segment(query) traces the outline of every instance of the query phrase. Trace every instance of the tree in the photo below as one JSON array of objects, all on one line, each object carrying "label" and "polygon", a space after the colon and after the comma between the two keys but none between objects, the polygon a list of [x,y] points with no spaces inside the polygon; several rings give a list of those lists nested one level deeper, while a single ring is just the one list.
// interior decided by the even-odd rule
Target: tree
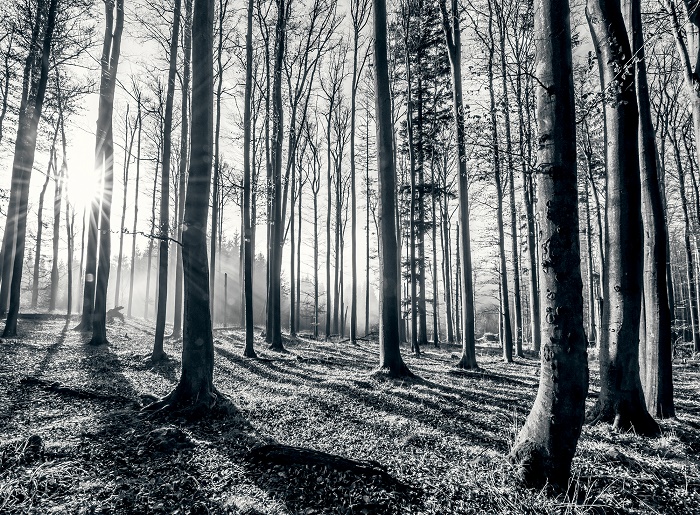
[{"label": "tree", "polygon": [[591,414],[592,419],[613,423],[613,428],[622,431],[634,430],[638,434],[653,436],[659,434],[659,426],[647,412],[639,372],[639,339],[641,304],[642,264],[638,257],[642,254],[642,239],[641,194],[638,137],[638,116],[634,73],[619,73],[634,66],[620,5],[599,0],[588,0],[586,11],[594,38],[598,43],[600,54],[601,83],[605,94],[605,110],[607,145],[607,190],[606,213],[608,236],[606,257],[607,275],[604,286],[606,293],[606,314],[602,330],[608,332],[608,350],[600,353],[601,379],[601,390],[596,406]]},{"label": "tree", "polygon": [[[469,222],[468,178],[465,131],[465,120],[462,87],[461,60],[461,30],[459,20],[458,0],[451,0],[451,9],[449,15],[446,6],[446,0],[440,0],[440,6],[452,74],[453,110],[458,158],[459,213],[462,245],[458,252],[461,252],[462,272],[461,280],[462,310],[462,355],[457,366],[464,369],[478,369],[475,352],[474,323],[473,284]],[[448,239],[449,233],[446,222],[443,226],[443,235]],[[447,310],[451,310],[450,294],[447,293]],[[448,314],[448,330],[451,334],[451,319]],[[447,286],[445,291],[449,292],[451,287]]]},{"label": "tree", "polygon": [[182,262],[182,242],[183,221],[186,192],[186,184],[188,160],[189,134],[189,108],[191,64],[191,50],[192,0],[185,0],[185,10],[183,48],[182,94],[181,111],[182,119],[181,128],[179,173],[178,182],[177,229],[176,266],[173,332],[172,337],[176,339],[182,336],[183,271]]},{"label": "tree", "polygon": [[378,190],[378,209],[380,222],[378,231],[379,247],[380,290],[379,355],[379,371],[393,377],[400,377],[413,375],[403,361],[400,352],[399,314],[400,310],[398,275],[398,248],[396,236],[395,213],[396,208],[395,165],[393,151],[393,137],[391,102],[389,83],[387,49],[387,17],[385,0],[373,0],[374,47],[375,91],[377,130]]},{"label": "tree", "polygon": [[[112,122],[114,97],[124,21],[124,0],[109,0],[105,0],[106,25],[101,64],[101,77],[96,138],[97,170],[103,169],[103,186],[100,219],[99,253],[94,304],[91,345],[107,344],[106,325],[107,290],[109,277],[111,244],[110,223],[113,188],[114,148]],[[116,9],[116,21],[113,17]]]},{"label": "tree", "polygon": [[205,251],[211,177],[213,133],[213,34],[214,0],[194,0],[194,7],[192,31],[192,61],[197,64],[192,70],[192,109],[191,156],[184,215],[184,228],[182,237],[184,284],[184,303],[182,368],[178,384],[170,394],[145,408],[150,411],[165,410],[199,410],[211,408],[221,396],[213,386],[214,350],[210,305],[207,255]]},{"label": "tree", "polygon": [[548,483],[557,487],[566,488],[570,475],[571,464],[583,423],[585,402],[588,386],[587,345],[583,327],[583,302],[580,269],[574,104],[569,3],[549,0],[537,0],[535,4],[535,27],[537,86],[536,90],[539,136],[537,181],[538,195],[536,207],[541,237],[542,266],[539,272],[540,286],[549,294],[540,296],[541,312],[545,314],[541,321],[542,346],[539,389],[533,407],[517,437],[509,458],[516,466],[519,479],[529,486],[541,488]]},{"label": "tree", "polygon": [[[16,337],[20,303],[21,283],[24,259],[29,186],[35,154],[38,127],[42,112],[49,74],[49,65],[58,5],[58,0],[51,0],[43,32],[41,50],[36,57],[34,47],[38,39],[41,22],[41,9],[37,9],[36,19],[33,27],[32,42],[25,64],[23,88],[13,164],[11,195],[3,243],[3,287],[10,280],[10,302],[3,337]],[[40,59],[38,82],[30,94],[30,74],[35,68],[34,58]],[[8,270],[11,262],[12,270]]]},{"label": "tree", "polygon": [[177,66],[181,4],[181,0],[175,0],[173,15],[173,28],[171,38],[169,57],[169,68],[164,121],[162,164],[161,175],[161,188],[159,234],[159,259],[158,292],[155,338],[153,352],[151,358],[152,362],[160,361],[166,357],[163,347],[163,341],[165,333],[168,283],[169,218],[170,175],[171,141],[171,136],[173,121],[173,107]]},{"label": "tree", "polygon": [[254,0],[248,0],[247,11],[246,50],[246,74],[244,106],[244,177],[243,181],[244,243],[244,286],[245,308],[245,330],[246,336],[244,352],[244,356],[252,358],[257,356],[254,349],[253,277],[253,256],[251,218],[251,198],[252,194],[251,171],[251,108],[253,81],[253,47],[252,36]]},{"label": "tree", "polygon": [[357,91],[364,66],[369,53],[365,51],[363,56],[360,56],[360,35],[369,20],[370,10],[369,0],[351,0],[351,15],[353,30],[352,40],[353,44],[353,63],[351,93],[351,120],[350,141],[351,191],[350,196],[352,204],[351,209],[351,274],[352,279],[351,294],[350,342],[355,343],[357,336],[357,284],[358,280],[357,267],[357,213],[356,190],[355,141]]},{"label": "tree", "polygon": [[643,292],[645,341],[646,347],[642,360],[646,362],[646,373],[642,379],[648,411],[655,416],[665,418],[674,416],[672,372],[672,360],[673,348],[671,328],[671,318],[666,281],[667,241],[668,237],[659,180],[656,137],[652,120],[646,67],[641,8],[641,0],[625,0],[624,6],[627,28],[635,57],[635,81],[639,114],[639,161],[641,177],[641,195],[644,230]]}]

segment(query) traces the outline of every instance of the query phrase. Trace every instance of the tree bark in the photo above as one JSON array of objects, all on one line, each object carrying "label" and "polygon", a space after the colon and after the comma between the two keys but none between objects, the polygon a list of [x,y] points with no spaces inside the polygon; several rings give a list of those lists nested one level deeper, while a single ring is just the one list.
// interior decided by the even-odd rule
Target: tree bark
[{"label": "tree bark", "polygon": [[167,397],[145,408],[149,410],[186,410],[195,412],[212,408],[220,396],[213,385],[214,353],[212,323],[209,302],[209,275],[207,255],[201,250],[206,248],[208,212],[211,180],[213,134],[213,34],[214,0],[194,0],[194,11],[192,31],[192,61],[198,65],[193,68],[192,83],[193,88],[192,106],[191,158],[185,207],[183,238],[182,242],[184,275],[184,329],[181,376],[177,386]]},{"label": "tree bark", "polygon": [[398,275],[398,252],[396,235],[395,214],[396,206],[395,167],[392,138],[393,134],[390,90],[389,85],[387,50],[387,17],[385,0],[373,0],[374,55],[375,65],[375,90],[377,133],[378,174],[379,250],[380,288],[379,361],[379,371],[393,377],[407,376],[412,374],[401,358],[399,329],[400,307]]},{"label": "tree bark", "polygon": [[607,136],[607,190],[606,213],[609,240],[607,254],[608,277],[606,296],[608,303],[607,324],[602,325],[609,335],[609,363],[604,365],[605,356],[601,354],[601,390],[596,406],[591,414],[594,419],[611,422],[615,430],[625,431],[634,430],[637,434],[653,436],[659,434],[659,427],[647,411],[639,373],[639,330],[641,306],[642,263],[639,257],[642,252],[643,235],[641,209],[641,190],[639,160],[637,99],[635,93],[635,78],[633,74],[620,76],[619,71],[632,64],[630,46],[619,4],[609,4],[602,0],[588,0],[587,11],[591,28],[599,44],[601,55],[601,83],[605,92],[605,112]]},{"label": "tree bark", "polygon": [[126,124],[125,147],[125,159],[123,177],[123,195],[122,210],[120,228],[119,249],[117,265],[117,274],[115,288],[115,296],[114,305],[119,307],[121,299],[120,295],[121,285],[122,266],[123,256],[123,245],[126,225],[127,197],[128,190],[129,170],[135,134],[137,128],[135,123],[131,132],[130,139],[128,142],[130,125],[129,116],[129,105],[127,104],[125,119]]},{"label": "tree bark", "polygon": [[[100,222],[99,257],[96,280],[95,301],[93,315],[91,345],[98,345],[107,344],[106,320],[107,291],[111,262],[110,258],[111,248],[111,226],[110,221],[113,190],[113,177],[114,153],[112,121],[114,97],[124,21],[124,0],[116,0],[116,7],[113,0],[109,0],[105,3],[108,19],[112,14],[112,9],[116,10],[116,20],[114,26],[114,32],[110,36],[107,48],[103,49],[103,57],[108,56],[102,63],[102,79],[100,89],[100,112],[101,116],[98,120],[98,142],[101,138],[103,143],[101,150],[104,173]],[[113,26],[110,20],[108,27]]]},{"label": "tree bark", "polygon": [[178,243],[176,247],[176,272],[174,302],[173,340],[182,337],[183,272],[182,259],[182,238],[187,179],[189,143],[189,121],[191,60],[192,42],[192,0],[185,0],[185,10],[183,52],[182,93],[181,109],[182,115],[180,147],[179,179],[178,192],[178,202],[177,237]]},{"label": "tree bark", "polygon": [[549,0],[537,0],[535,4],[535,27],[537,87],[538,139],[537,204],[539,239],[542,244],[542,266],[539,271],[540,286],[549,294],[540,296],[541,312],[546,314],[540,321],[543,341],[538,392],[533,407],[517,437],[509,458],[517,467],[517,476],[527,485],[540,489],[547,484],[563,489],[567,487],[573,458],[583,422],[588,380],[586,342],[583,326],[583,304],[580,268],[577,183],[576,172],[575,121],[569,12],[568,3]]},{"label": "tree bark", "polygon": [[672,361],[673,348],[670,311],[666,281],[667,243],[668,238],[659,181],[656,137],[652,119],[646,68],[640,0],[626,0],[624,7],[627,27],[632,45],[632,51],[636,57],[635,64],[636,93],[639,111],[639,127],[638,131],[642,213],[644,228],[644,277],[643,291],[645,332],[646,354],[640,358],[646,363],[646,375],[642,377],[647,409],[655,417],[666,418],[675,416],[673,400]]},{"label": "tree bark", "polygon": [[[17,191],[16,211],[12,211],[8,205],[6,233],[11,225],[16,224],[9,249],[3,249],[3,253],[14,252],[11,275],[9,307],[3,337],[14,337],[17,333],[17,325],[20,303],[22,273],[24,262],[27,211],[28,207],[29,186],[35,154],[38,127],[41,116],[48,79],[50,56],[56,17],[58,0],[51,0],[49,7],[41,52],[40,74],[33,102],[24,102],[20,113],[13,165],[13,180],[12,189]],[[23,100],[27,98],[23,93]]]},{"label": "tree bark", "polygon": [[[475,352],[473,287],[469,217],[468,180],[465,129],[464,125],[465,117],[462,88],[461,59],[461,33],[457,0],[451,0],[451,11],[448,16],[446,0],[440,0],[440,6],[443,23],[443,28],[446,38],[452,75],[453,111],[456,127],[456,137],[459,172],[459,218],[458,241],[461,235],[462,247],[457,249],[458,275],[461,262],[462,328],[462,355],[457,366],[464,369],[478,369]],[[448,313],[448,343],[451,343],[451,321]],[[445,224],[447,246],[449,251],[449,230]],[[450,311],[450,303],[448,294],[448,311]],[[444,216],[448,216],[446,206]],[[449,283],[449,263],[447,266]]]},{"label": "tree bark", "polygon": [[173,108],[177,67],[177,56],[179,41],[179,33],[181,10],[181,0],[175,0],[174,5],[172,34],[170,43],[168,84],[166,98],[164,125],[164,134],[161,175],[161,197],[160,201],[159,242],[158,295],[156,313],[156,322],[154,346],[151,358],[152,362],[157,362],[166,357],[163,347],[165,332],[168,286],[168,258],[170,229],[169,224],[170,171],[171,151],[171,136],[173,120]]}]

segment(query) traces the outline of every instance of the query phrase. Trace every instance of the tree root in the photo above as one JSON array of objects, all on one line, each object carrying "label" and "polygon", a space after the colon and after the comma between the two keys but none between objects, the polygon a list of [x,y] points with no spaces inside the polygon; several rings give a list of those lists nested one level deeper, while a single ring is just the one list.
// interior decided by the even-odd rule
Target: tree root
[{"label": "tree root", "polygon": [[20,379],[20,384],[30,386],[38,386],[45,390],[65,396],[83,399],[107,401],[119,402],[123,404],[126,404],[138,409],[141,407],[137,400],[129,397],[113,394],[106,394],[77,387],[68,386],[62,385],[58,382],[46,380],[30,376]]},{"label": "tree root", "polygon": [[142,412],[150,419],[170,415],[184,418],[188,420],[197,420],[205,416],[209,417],[216,416],[226,417],[232,414],[235,409],[226,396],[215,388],[201,395],[194,396],[185,394],[182,387],[178,385],[174,390],[164,397],[141,408]]},{"label": "tree root", "polygon": [[370,374],[370,377],[377,380],[398,379],[414,379],[418,377],[402,362],[398,370],[395,369],[388,366],[381,367]]}]

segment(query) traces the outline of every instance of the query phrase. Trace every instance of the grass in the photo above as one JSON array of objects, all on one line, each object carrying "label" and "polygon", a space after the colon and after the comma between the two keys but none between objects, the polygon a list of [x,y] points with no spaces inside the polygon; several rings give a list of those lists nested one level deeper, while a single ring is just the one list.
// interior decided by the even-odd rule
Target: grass
[{"label": "grass", "polygon": [[[455,373],[459,348],[424,349],[423,357],[415,358],[404,349],[406,363],[420,379],[408,381],[376,381],[369,376],[378,362],[376,342],[316,342],[301,338],[287,344],[289,353],[274,353],[257,341],[258,359],[243,359],[243,332],[217,329],[215,383],[235,406],[233,412],[192,423],[175,418],[153,419],[140,414],[129,400],[145,402],[149,394],[164,395],[175,385],[179,372],[179,342],[165,342],[171,360],[155,368],[146,364],[153,338],[151,330],[138,322],[117,323],[109,329],[110,347],[94,348],[61,320],[23,321],[19,338],[0,342],[0,513],[232,513],[237,514],[398,513],[700,513],[700,363],[689,358],[674,364],[678,417],[661,422],[663,437],[651,440],[631,434],[616,434],[607,425],[585,426],[573,465],[572,498],[556,498],[515,486],[506,457],[537,390],[539,364],[533,356],[505,365],[497,348],[484,346],[476,350],[482,372]],[[251,448],[271,443],[302,447],[357,460],[373,460],[385,467],[393,481],[318,464],[277,465],[253,462],[246,457]],[[591,361],[591,385],[597,384],[597,365]],[[66,387],[57,391],[45,386],[56,382]],[[588,402],[593,402],[596,391],[592,385]],[[21,381],[29,376],[43,381]]]}]

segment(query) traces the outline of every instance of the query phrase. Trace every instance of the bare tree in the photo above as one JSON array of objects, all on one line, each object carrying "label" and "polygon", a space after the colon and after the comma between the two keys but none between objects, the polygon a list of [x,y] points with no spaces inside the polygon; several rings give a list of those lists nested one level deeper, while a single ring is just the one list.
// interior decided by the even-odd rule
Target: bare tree
[{"label": "bare tree", "polygon": [[549,0],[537,0],[535,4],[535,29],[537,82],[539,86],[536,90],[539,134],[537,186],[538,190],[537,209],[542,246],[542,265],[539,276],[541,287],[549,293],[540,297],[542,312],[547,314],[540,321],[543,339],[539,388],[533,407],[517,437],[509,459],[516,465],[518,478],[531,487],[542,488],[548,483],[564,490],[569,482],[571,464],[583,423],[588,381],[586,340],[583,328],[583,304],[580,268],[575,133],[575,117],[569,13],[568,4]]}]

